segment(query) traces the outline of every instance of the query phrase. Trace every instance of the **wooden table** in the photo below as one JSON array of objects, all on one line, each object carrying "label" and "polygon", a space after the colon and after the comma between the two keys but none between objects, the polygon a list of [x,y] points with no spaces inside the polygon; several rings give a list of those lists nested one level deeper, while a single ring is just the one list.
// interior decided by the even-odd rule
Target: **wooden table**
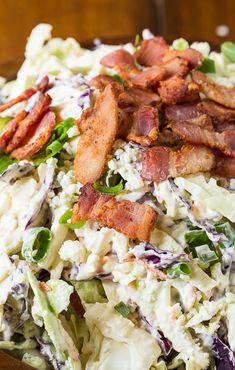
[{"label": "wooden table", "polygon": [[[73,36],[84,45],[90,44],[92,39],[96,37],[113,42],[133,40],[136,34],[146,27],[150,28],[153,32],[164,36],[170,41],[178,37],[184,36],[190,40],[207,40],[214,45],[218,45],[225,39],[235,40],[235,24],[234,20],[235,4],[234,0],[157,0],[48,0],[8,0],[2,2],[0,16],[0,75],[12,76],[16,71],[23,60],[23,54],[26,40],[32,28],[40,22],[47,22],[52,24],[54,28],[54,36],[64,37]],[[218,36],[215,29],[220,25],[226,25],[229,29],[229,34],[223,37]]]}]

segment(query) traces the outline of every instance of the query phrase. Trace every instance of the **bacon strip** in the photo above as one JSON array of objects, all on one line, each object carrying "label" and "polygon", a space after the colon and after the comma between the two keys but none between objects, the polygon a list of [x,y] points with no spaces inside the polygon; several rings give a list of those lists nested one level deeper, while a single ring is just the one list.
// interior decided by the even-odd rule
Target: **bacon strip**
[{"label": "bacon strip", "polygon": [[204,146],[195,146],[186,144],[176,151],[168,147],[153,147],[145,150],[142,155],[142,171],[141,173],[144,178],[150,181],[159,182],[167,179],[171,177],[175,177],[194,173],[210,171],[214,166],[214,154],[210,149]]},{"label": "bacon strip", "polygon": [[102,92],[105,88],[107,85],[112,84],[114,85],[121,90],[123,90],[122,86],[116,81],[114,79],[112,76],[104,75],[100,74],[102,75],[98,75],[91,79],[90,83],[89,81],[89,86],[93,87],[97,89]]},{"label": "bacon strip", "polygon": [[126,112],[132,112],[136,111],[139,107],[140,106],[144,105],[149,106],[155,106],[159,104],[160,104],[160,99],[159,95],[147,89],[145,89],[130,87],[132,88],[128,88],[118,96],[118,107]]},{"label": "bacon strip", "polygon": [[29,99],[36,91],[36,90],[32,88],[28,88],[30,89],[27,89],[20,95],[15,98],[12,99],[1,105],[0,106],[0,112],[2,112],[16,104],[20,102],[22,102]]},{"label": "bacon strip", "polygon": [[198,102],[197,109],[201,112],[207,114],[212,118],[214,122],[216,122],[220,123],[225,121],[229,122],[234,121],[235,123],[235,109],[231,109],[223,106],[210,100],[205,100],[199,103]]},{"label": "bacon strip", "polygon": [[112,85],[108,85],[105,89],[103,93],[101,93],[96,102],[94,108],[88,110],[83,113],[79,121],[77,122],[78,126],[82,133],[78,146],[74,164],[75,168],[75,177],[80,183],[85,184],[99,179],[103,172],[107,160],[107,156],[111,148],[117,134],[118,128],[118,110],[115,91]]},{"label": "bacon strip", "polygon": [[195,102],[187,103],[183,104],[179,104],[168,106],[166,107],[165,112],[166,118],[170,121],[182,121],[187,120],[198,117],[203,113],[199,111],[198,107],[198,103],[197,101]]},{"label": "bacon strip", "polygon": [[36,103],[32,109],[26,117],[19,124],[17,129],[9,143],[6,149],[8,153],[9,152],[10,152],[17,148],[22,142],[28,133],[32,126],[33,127],[39,121],[42,116],[48,109],[51,102],[51,97],[42,93],[40,93],[39,97]]},{"label": "bacon strip", "polygon": [[157,111],[155,108],[147,106],[142,106],[138,111],[134,113],[133,125],[130,132],[127,137],[128,140],[134,141],[142,145],[149,145],[157,139],[158,133],[158,116]]},{"label": "bacon strip", "polygon": [[105,67],[112,68],[116,67],[118,65],[122,64],[132,66],[134,67],[135,65],[134,57],[127,51],[123,49],[119,49],[117,50],[112,52],[106,55],[100,60],[100,64],[104,65]]},{"label": "bacon strip", "polygon": [[155,66],[147,68],[146,67],[143,71],[139,70],[135,67],[127,68],[127,66],[125,65],[120,65],[116,67],[120,75],[127,83],[130,87],[135,87],[144,89],[147,88],[151,88],[155,91],[158,86],[160,81],[164,79],[166,75],[166,71],[165,68],[159,66]]},{"label": "bacon strip", "polygon": [[182,51],[170,49],[166,52],[163,58],[163,63],[165,63],[173,59],[174,58],[179,57],[187,61],[188,65],[190,69],[196,68],[202,65],[203,58],[202,54],[195,49],[191,48],[187,48],[186,50]]},{"label": "bacon strip", "polygon": [[203,128],[198,125],[194,125],[186,122],[180,122],[174,121],[171,125],[173,132],[185,141],[194,144],[203,144],[212,148],[217,148],[223,152],[227,155],[235,157],[235,130],[230,130],[220,133]]},{"label": "bacon strip", "polygon": [[46,74],[44,77],[42,77],[40,81],[38,81],[36,85],[37,91],[39,91],[43,92],[43,93],[47,91],[49,87],[49,78]]},{"label": "bacon strip", "polygon": [[213,172],[214,175],[219,176],[226,178],[235,178],[235,158],[233,157],[229,157],[221,155],[216,154],[216,166]]},{"label": "bacon strip", "polygon": [[24,145],[12,151],[11,157],[20,160],[25,159],[31,157],[35,154],[44,146],[51,136],[53,130],[56,124],[55,113],[51,112],[47,112],[43,117],[39,124],[32,130],[25,139],[23,143]]},{"label": "bacon strip", "polygon": [[78,203],[74,206],[72,222],[77,223],[80,219],[98,221],[104,226],[115,229],[133,239],[137,239],[146,241],[150,241],[150,235],[157,218],[156,212],[149,206],[126,200],[118,200],[113,196],[101,193],[94,189],[91,184],[86,184],[81,190],[81,195]]},{"label": "bacon strip", "polygon": [[21,111],[18,115],[9,121],[3,131],[0,135],[0,148],[2,148],[6,146],[8,142],[12,137],[17,129],[20,123],[25,117],[27,113],[26,111]]},{"label": "bacon strip", "polygon": [[203,59],[202,54],[193,48],[189,48],[183,51],[174,50],[169,48],[169,46],[166,42],[162,37],[155,37],[150,39],[142,41],[140,48],[135,55],[138,63],[142,65],[149,66],[158,65],[161,63],[165,63],[177,57],[181,58],[187,62],[190,69],[195,68],[201,66]]},{"label": "bacon strip", "polygon": [[160,87],[158,90],[160,96],[163,102],[168,105],[172,105],[177,103],[191,101],[198,99],[199,95],[198,94],[198,88],[196,84],[190,81],[187,81],[183,79],[184,78],[177,76],[175,76],[165,81],[160,82]]},{"label": "bacon strip", "polygon": [[155,37],[147,40],[143,40],[141,43],[140,49],[136,52],[135,56],[138,63],[142,65],[151,66],[159,64],[162,60],[162,59],[165,54],[169,49],[169,45],[166,42],[162,37]]},{"label": "bacon strip", "polygon": [[162,63],[162,67],[164,67],[166,71],[165,79],[166,78],[170,78],[174,76],[179,76],[183,77],[187,75],[189,72],[189,70],[188,61],[177,56],[176,57],[169,60],[163,64]]},{"label": "bacon strip", "polygon": [[199,71],[194,70],[193,72],[192,70],[192,78],[195,83],[198,84],[200,91],[210,99],[227,107],[231,108],[235,108],[235,87],[230,87],[219,85],[216,83],[210,78],[205,74]]}]

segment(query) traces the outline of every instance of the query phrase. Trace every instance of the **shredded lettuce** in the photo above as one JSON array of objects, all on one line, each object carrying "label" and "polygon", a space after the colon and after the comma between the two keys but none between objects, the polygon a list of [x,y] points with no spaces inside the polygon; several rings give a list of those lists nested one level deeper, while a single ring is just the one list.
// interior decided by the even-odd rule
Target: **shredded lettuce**
[{"label": "shredded lettuce", "polygon": [[182,177],[175,178],[175,182],[180,189],[185,190],[191,195],[193,199],[198,200],[204,205],[210,209],[215,211],[228,219],[232,222],[235,222],[235,210],[234,206],[235,202],[235,194],[217,184],[217,179],[211,178],[207,181],[204,175],[198,174],[200,175],[193,175]]},{"label": "shredded lettuce", "polygon": [[17,160],[12,160],[9,155],[1,153],[0,156],[0,174],[2,173],[11,165],[18,162]]},{"label": "shredded lettuce", "polygon": [[45,293],[40,290],[39,284],[37,280],[32,271],[28,270],[28,278],[35,297],[35,301],[37,306],[38,312],[42,318],[47,332],[61,360],[63,360],[68,363],[68,366],[64,368],[67,370],[81,370],[81,366],[78,352],[72,340],[67,333],[63,327],[61,322],[57,316],[50,308],[50,304]]},{"label": "shredded lettuce", "polygon": [[63,280],[55,279],[51,279],[45,283],[49,286],[50,290],[47,291],[46,294],[51,307],[53,310],[57,315],[62,312],[62,311],[67,309],[70,303],[70,295],[71,295],[73,291],[73,287],[64,281]]}]

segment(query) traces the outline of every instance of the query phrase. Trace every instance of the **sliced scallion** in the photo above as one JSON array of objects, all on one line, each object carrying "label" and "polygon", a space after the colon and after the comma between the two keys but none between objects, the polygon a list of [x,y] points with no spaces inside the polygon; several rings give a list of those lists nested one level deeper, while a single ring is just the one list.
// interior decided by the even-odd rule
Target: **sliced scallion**
[{"label": "sliced scallion", "polygon": [[49,156],[52,157],[56,154],[60,152],[63,146],[63,145],[60,141],[56,140],[52,142],[46,147],[46,156],[49,157]]},{"label": "sliced scallion", "polygon": [[121,314],[124,318],[128,317],[129,313],[130,315],[130,311],[129,307],[123,302],[121,301],[116,305],[115,304],[114,309]]},{"label": "sliced scallion", "polygon": [[118,82],[119,84],[123,85],[124,84],[124,80],[119,76],[121,75],[115,74],[112,76],[114,80]]},{"label": "sliced scallion", "polygon": [[190,275],[191,273],[191,268],[188,264],[184,263],[179,263],[167,268],[167,273],[170,278],[176,278],[180,276],[181,275]]},{"label": "sliced scallion", "polygon": [[216,72],[215,68],[215,64],[214,60],[213,60],[209,58],[204,58],[202,65],[198,68],[201,72],[206,73],[214,73]]},{"label": "sliced scallion", "polygon": [[116,194],[122,191],[123,189],[123,181],[121,180],[119,184],[110,187],[97,183],[96,181],[93,185],[94,189],[104,193],[112,194]]},{"label": "sliced scallion", "polygon": [[231,42],[232,41],[227,41],[223,43],[222,43],[221,47],[221,51],[224,56],[231,62],[234,63],[235,61],[235,43]]},{"label": "sliced scallion", "polygon": [[58,140],[62,141],[63,140],[67,138],[67,133],[68,129],[72,127],[75,123],[75,119],[70,117],[63,121],[58,123],[55,128],[54,130],[56,134]]},{"label": "sliced scallion", "polygon": [[73,211],[69,209],[64,212],[64,214],[60,217],[59,222],[59,224],[61,224],[71,229],[79,229],[84,226],[84,225],[86,222],[87,221],[81,220],[77,223],[71,223],[67,221],[70,220],[72,216]]},{"label": "sliced scallion", "polygon": [[52,236],[51,232],[48,228],[42,227],[36,227],[28,229],[25,233],[22,249],[22,254],[26,261],[33,263],[36,263],[41,261],[46,257],[49,246],[51,242]]}]

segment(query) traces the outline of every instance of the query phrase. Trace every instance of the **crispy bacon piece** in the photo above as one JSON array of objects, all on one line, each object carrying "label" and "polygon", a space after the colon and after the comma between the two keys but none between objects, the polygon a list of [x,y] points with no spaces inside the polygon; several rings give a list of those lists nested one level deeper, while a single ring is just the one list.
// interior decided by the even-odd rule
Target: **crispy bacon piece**
[{"label": "crispy bacon piece", "polygon": [[27,113],[26,111],[21,111],[18,115],[9,121],[3,131],[0,136],[0,148],[2,148],[6,146],[9,140],[10,140],[17,129],[20,123],[25,117]]},{"label": "crispy bacon piece", "polygon": [[169,48],[169,46],[166,42],[162,37],[155,37],[150,39],[142,41],[140,48],[135,54],[138,64],[149,66],[158,65],[162,62],[164,63],[169,61],[174,58],[179,57],[187,62],[190,69],[195,68],[201,66],[203,59],[202,54],[195,49],[189,48],[183,51],[174,50]]},{"label": "crispy bacon piece", "polygon": [[203,144],[212,148],[217,148],[223,152],[227,155],[235,157],[235,130],[231,130],[225,131],[221,133],[215,132],[216,131],[206,129],[197,125],[186,122],[180,121],[176,121],[171,124],[172,131],[185,141],[194,144]]},{"label": "crispy bacon piece", "polygon": [[29,99],[36,91],[36,90],[32,88],[28,88],[30,89],[27,89],[21,94],[15,98],[12,99],[1,105],[0,106],[0,112],[2,112],[16,104],[20,102],[22,102]]},{"label": "crispy bacon piece", "polygon": [[158,116],[157,111],[155,108],[147,106],[142,106],[138,111],[134,113],[133,118],[133,124],[130,132],[127,137],[127,139],[138,143],[142,145],[149,145],[157,139],[158,133]]},{"label": "crispy bacon piece", "polygon": [[168,121],[182,121],[187,120],[198,117],[202,114],[199,110],[198,107],[198,103],[197,101],[189,103],[172,105],[171,106],[167,106],[165,110],[165,114]]},{"label": "crispy bacon piece", "polygon": [[51,136],[51,135],[56,123],[55,113],[51,112],[47,112],[42,118],[40,123],[35,127],[33,129],[27,136],[23,142],[23,145],[12,151],[11,157],[20,160],[32,157],[35,154],[44,146]]},{"label": "crispy bacon piece", "polygon": [[115,229],[133,239],[137,239],[147,241],[149,241],[151,232],[157,219],[157,213],[149,206],[126,200],[118,200],[113,196],[101,193],[95,190],[91,184],[86,184],[81,190],[81,195],[78,202],[73,209],[73,215],[72,222],[78,222],[79,219],[98,221],[104,226]]},{"label": "crispy bacon piece", "polygon": [[213,121],[214,130],[220,133],[221,133],[228,130],[235,130],[235,121],[227,122],[226,121],[222,122],[215,121],[214,123]]},{"label": "crispy bacon piece", "polygon": [[116,88],[119,88],[121,92],[123,90],[122,86],[116,81],[114,79],[112,76],[104,75],[100,74],[102,75],[98,75],[91,79],[90,83],[89,81],[89,86],[94,87],[100,91],[102,92],[104,90],[107,85],[112,84],[116,86]]},{"label": "crispy bacon piece", "polygon": [[128,84],[131,87],[143,88],[143,89],[147,88],[151,88],[155,90],[158,86],[160,81],[164,79],[166,75],[166,71],[165,68],[159,66],[155,66],[147,68],[141,71],[135,68],[129,69],[127,69],[125,65],[122,65],[117,67],[118,71],[121,76]]},{"label": "crispy bacon piece", "polygon": [[169,60],[162,65],[165,68],[166,72],[165,79],[168,78],[170,78],[174,76],[179,76],[183,77],[187,75],[189,72],[188,61],[177,56],[176,57]]},{"label": "crispy bacon piece", "polygon": [[150,181],[159,182],[167,179],[173,177],[185,175],[200,172],[210,171],[214,166],[214,154],[210,149],[204,146],[195,146],[186,144],[178,150],[174,150],[168,147],[153,147],[145,150],[142,155],[142,171],[141,173],[144,178]]},{"label": "crispy bacon piece", "polygon": [[104,65],[106,67],[113,68],[117,66],[118,65],[122,64],[131,66],[135,66],[135,64],[134,57],[127,51],[123,49],[119,49],[117,50],[112,52],[106,55],[100,60],[100,64]]},{"label": "crispy bacon piece", "polygon": [[138,63],[142,65],[149,66],[157,65],[161,62],[163,57],[168,50],[169,50],[169,46],[166,42],[162,37],[155,37],[147,40],[143,40],[141,43],[140,49],[136,52],[135,56]]},{"label": "crispy bacon piece", "polygon": [[[145,89],[145,90],[137,88],[131,87],[132,88],[127,88],[126,92],[120,95],[119,94],[118,103],[119,107],[121,108],[130,107],[132,101],[132,106],[139,107],[137,106],[144,105],[149,105],[154,106],[160,103],[160,99],[159,95],[149,90]],[[128,98],[127,96],[126,94],[128,94]]]},{"label": "crispy bacon piece", "polygon": [[133,114],[124,110],[120,109],[118,109],[118,129],[117,138],[123,139],[126,140],[127,136],[129,133],[131,129],[133,121]]},{"label": "crispy bacon piece", "polygon": [[158,134],[157,143],[157,144],[161,146],[168,146],[172,147],[178,145],[180,142],[180,138],[174,133],[173,132],[170,127],[162,127]]},{"label": "crispy bacon piece", "polygon": [[98,98],[93,108],[84,112],[77,124],[82,133],[78,146],[74,164],[75,168],[75,175],[77,180],[83,184],[99,179],[103,172],[106,163],[107,157],[117,134],[118,128],[118,108],[115,90],[112,85],[108,85]]},{"label": "crispy bacon piece", "polygon": [[51,98],[50,96],[46,94],[40,93],[39,97],[36,103],[32,109],[29,113],[20,123],[17,129],[6,148],[7,152],[10,152],[19,147],[22,142],[32,127],[40,120],[42,116],[48,109],[51,102]]},{"label": "crispy bacon piece", "polygon": [[[214,129],[213,123],[211,117],[205,114],[201,114],[193,116],[193,112],[190,119],[189,117],[188,119],[184,118],[178,119],[172,118],[169,119],[170,114],[168,114],[168,122],[170,125],[174,125],[176,121],[179,125],[181,122],[183,126],[186,121],[186,123],[191,125],[195,125],[208,130],[213,131]],[[183,115],[184,114],[180,115],[183,116]]]},{"label": "crispy bacon piece", "polygon": [[201,112],[209,115],[213,120],[215,122],[221,123],[222,122],[229,122],[234,121],[235,123],[235,109],[231,109],[223,106],[211,100],[205,100],[197,104],[197,109]]},{"label": "crispy bacon piece", "polygon": [[46,74],[43,78],[40,78],[42,79],[38,81],[36,85],[37,90],[43,92],[43,93],[47,91],[49,87],[49,78]]},{"label": "crispy bacon piece", "polygon": [[200,91],[210,99],[225,106],[229,108],[235,108],[235,87],[229,87],[220,85],[216,83],[210,78],[205,74],[199,71],[193,69],[192,74],[192,78],[195,83],[199,86]]},{"label": "crispy bacon piece", "polygon": [[214,175],[220,176],[226,178],[235,178],[235,158],[233,157],[228,157],[220,154],[216,154],[216,166],[213,172]]},{"label": "crispy bacon piece", "polygon": [[188,48],[185,50],[181,52],[183,53],[179,56],[181,57],[186,60],[187,60],[188,63],[190,68],[196,68],[201,66],[203,61],[203,56],[200,52],[193,48]]},{"label": "crispy bacon piece", "polygon": [[202,65],[203,58],[202,54],[195,49],[191,48],[185,49],[187,50],[182,51],[170,49],[166,52],[163,58],[163,63],[165,63],[173,59],[174,58],[179,57],[183,59],[188,62],[188,65],[190,69],[196,68]]},{"label": "crispy bacon piece", "polygon": [[190,81],[187,81],[183,79],[184,78],[177,76],[175,76],[165,81],[160,82],[160,87],[158,90],[160,96],[163,102],[168,105],[172,105],[177,103],[191,101],[198,99],[199,95],[198,94],[198,88],[196,84]]}]

